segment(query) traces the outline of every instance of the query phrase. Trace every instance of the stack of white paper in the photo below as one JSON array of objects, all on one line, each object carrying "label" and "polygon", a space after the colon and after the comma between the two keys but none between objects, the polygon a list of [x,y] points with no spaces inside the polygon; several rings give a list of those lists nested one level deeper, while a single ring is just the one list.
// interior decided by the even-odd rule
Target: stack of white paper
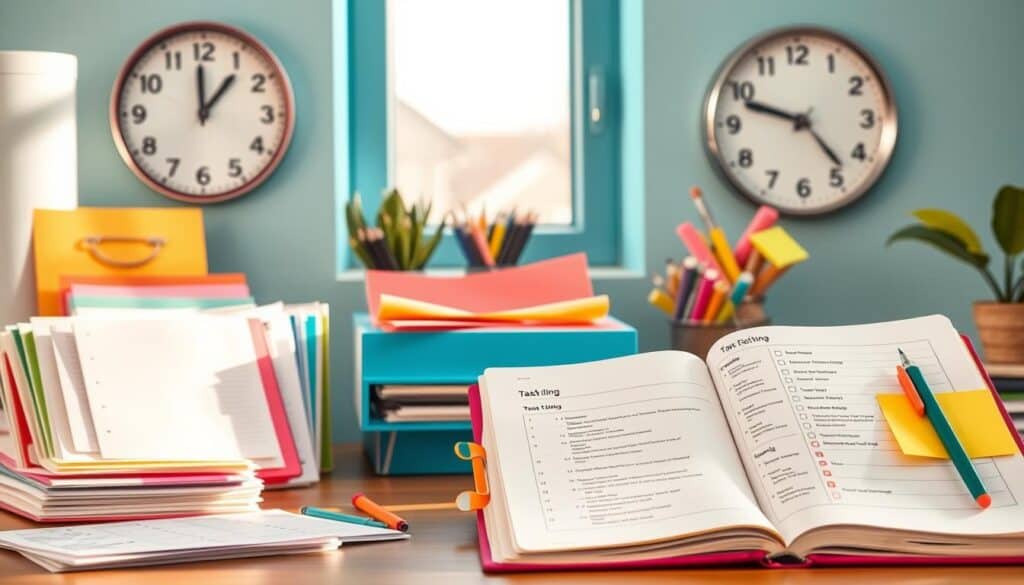
[{"label": "stack of white paper", "polygon": [[333,521],[273,510],[253,513],[85,525],[72,527],[19,530],[0,532],[0,547],[15,551],[52,572],[180,563],[197,561],[326,551],[335,549],[347,542],[371,542],[409,538],[408,534],[392,530]]}]

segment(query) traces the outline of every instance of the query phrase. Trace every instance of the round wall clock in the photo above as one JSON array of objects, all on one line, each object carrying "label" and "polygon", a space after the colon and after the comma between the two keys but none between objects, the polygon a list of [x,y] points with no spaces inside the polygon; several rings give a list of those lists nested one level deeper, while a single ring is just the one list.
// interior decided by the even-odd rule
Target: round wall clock
[{"label": "round wall clock", "polygon": [[191,22],[163,29],[144,41],[128,58],[115,81],[110,102],[110,121],[114,142],[124,162],[143,183],[167,197],[193,203],[213,203],[235,198],[252,190],[266,180],[283,158],[290,142],[294,126],[294,99],[288,76],[274,55],[259,40],[236,28],[215,22]]},{"label": "round wall clock", "polygon": [[724,62],[705,99],[703,124],[708,153],[734,188],[755,202],[773,206],[785,213],[797,215],[821,214],[846,206],[861,197],[878,179],[890,161],[897,135],[897,112],[891,89],[882,69],[859,45],[832,31],[814,27],[796,27],[771,31],[755,38],[739,48]]}]

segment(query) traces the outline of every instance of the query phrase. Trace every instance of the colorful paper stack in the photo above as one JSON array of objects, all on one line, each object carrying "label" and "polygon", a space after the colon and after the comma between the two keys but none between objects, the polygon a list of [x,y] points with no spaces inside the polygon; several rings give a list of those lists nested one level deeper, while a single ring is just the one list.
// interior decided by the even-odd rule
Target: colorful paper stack
[{"label": "colorful paper stack", "polygon": [[[38,317],[5,328],[0,335],[0,506],[38,521],[67,521],[154,517],[256,510],[262,488],[306,485],[318,481],[320,470],[330,468],[330,425],[328,395],[328,307],[324,304],[254,306],[242,275],[211,275],[177,283],[163,277],[66,278],[64,297],[74,316]],[[209,299],[218,299],[212,309],[201,310]]]},{"label": "colorful paper stack", "polygon": [[778,216],[777,210],[763,205],[757,212],[744,233],[734,246],[730,246],[723,229],[714,222],[700,189],[693,187],[691,197],[707,228],[707,235],[687,221],[679,225],[676,232],[690,255],[678,263],[670,259],[666,261],[665,275],[654,276],[654,287],[648,297],[649,303],[666,313],[673,321],[696,325],[742,324],[736,309],[747,300],[763,297],[769,287],[791,268],[810,256],[782,227],[774,226]]},{"label": "colorful paper stack", "polygon": [[389,329],[448,329],[468,327],[582,325],[596,323],[608,315],[610,302],[607,295],[595,295],[589,275],[586,254],[578,253],[505,270],[472,274],[455,278],[389,271],[368,271],[366,281],[366,296],[370,314],[376,325]]},{"label": "colorful paper stack", "polygon": [[989,363],[985,366],[1008,413],[1011,417],[1018,432],[1024,437],[1024,364],[995,364]]}]

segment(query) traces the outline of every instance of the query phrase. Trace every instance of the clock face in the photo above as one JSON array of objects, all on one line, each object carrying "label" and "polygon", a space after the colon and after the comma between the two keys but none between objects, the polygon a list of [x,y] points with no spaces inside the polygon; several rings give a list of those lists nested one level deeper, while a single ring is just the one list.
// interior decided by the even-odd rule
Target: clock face
[{"label": "clock face", "polygon": [[280,162],[290,142],[294,122],[292,89],[285,73],[275,57],[260,42],[240,30],[217,23],[197,22],[162,30],[141,45],[125,64],[113,90],[110,114],[115,143],[127,165],[148,186],[169,197],[194,203],[210,203],[238,197],[262,183]]},{"label": "clock face", "polygon": [[771,32],[738,49],[723,66],[707,97],[705,108],[705,131],[709,153],[735,188],[756,202],[771,205],[786,214],[810,215],[830,211],[851,203],[866,192],[887,166],[895,143],[897,127],[895,106],[884,74],[864,52],[852,42],[832,32],[819,29],[801,28]]}]

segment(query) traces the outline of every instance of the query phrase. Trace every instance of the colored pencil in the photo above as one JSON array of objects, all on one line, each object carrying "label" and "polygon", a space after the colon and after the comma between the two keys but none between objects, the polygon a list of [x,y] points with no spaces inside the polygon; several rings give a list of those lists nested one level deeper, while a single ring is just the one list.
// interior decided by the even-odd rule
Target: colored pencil
[{"label": "colored pencil", "polygon": [[901,363],[912,382],[924,406],[925,415],[927,416],[949,456],[951,461],[963,480],[971,495],[981,508],[988,508],[991,504],[991,497],[988,493],[968,455],[955,433],[930,388],[926,382],[920,369],[911,363],[905,353],[898,348]]},{"label": "colored pencil", "polygon": [[692,256],[688,256],[683,260],[682,267],[682,271],[675,301],[675,309],[673,315],[675,321],[682,321],[685,315],[684,311],[697,281],[699,265],[696,258]]},{"label": "colored pencil", "polygon": [[709,301],[703,317],[704,324],[711,324],[715,321],[723,304],[726,300],[730,288],[728,283],[724,280],[719,280],[714,283],[711,297]]},{"label": "colored pencil", "polygon": [[648,302],[664,312],[671,317],[673,315],[674,309],[671,298],[660,288],[653,288],[649,294],[648,298]]},{"label": "colored pencil", "polygon": [[708,268],[703,275],[696,293],[692,308],[689,313],[689,321],[701,321],[713,291],[714,283],[720,278],[720,274],[718,270],[712,268]]}]

